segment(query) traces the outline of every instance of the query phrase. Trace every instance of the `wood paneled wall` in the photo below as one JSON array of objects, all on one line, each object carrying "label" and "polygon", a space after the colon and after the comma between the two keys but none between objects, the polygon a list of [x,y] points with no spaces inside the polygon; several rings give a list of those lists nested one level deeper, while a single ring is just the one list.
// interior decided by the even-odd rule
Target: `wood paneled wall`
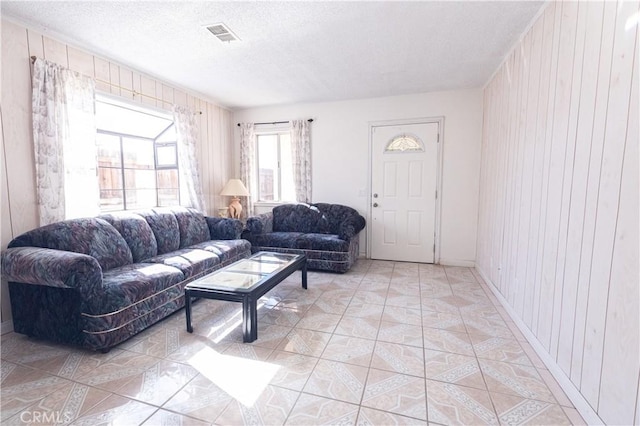
[{"label": "wood paneled wall", "polygon": [[550,2],[485,88],[477,269],[507,304],[510,313],[531,339],[580,410],[580,404],[607,424],[639,424],[638,401],[640,369],[639,209],[638,141],[639,137],[638,1],[602,2]]},{"label": "wood paneled wall", "polygon": [[[31,123],[31,67],[30,56],[41,57],[97,79],[96,87],[98,91],[122,97],[135,102],[170,111],[172,104],[186,106],[193,110],[203,112],[196,117],[199,126],[198,163],[208,213],[213,215],[218,207],[225,205],[225,200],[218,195],[231,173],[233,130],[231,123],[232,113],[228,110],[156,79],[50,38],[13,22],[3,19],[1,28],[2,50],[1,115],[2,137],[1,164],[2,168],[1,191],[1,247],[5,248],[10,240],[21,233],[39,226],[36,201],[34,159]],[[7,285],[3,280],[1,291],[2,301],[1,316],[3,327],[11,319]]]}]

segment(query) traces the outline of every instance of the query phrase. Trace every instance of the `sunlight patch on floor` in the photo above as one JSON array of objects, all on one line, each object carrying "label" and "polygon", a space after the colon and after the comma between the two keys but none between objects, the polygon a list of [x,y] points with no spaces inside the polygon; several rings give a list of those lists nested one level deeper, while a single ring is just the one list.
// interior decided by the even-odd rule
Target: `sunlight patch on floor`
[{"label": "sunlight patch on floor", "polygon": [[221,354],[208,347],[201,350],[188,360],[189,364],[209,380],[245,406],[251,408],[281,367],[270,363],[233,356]]}]

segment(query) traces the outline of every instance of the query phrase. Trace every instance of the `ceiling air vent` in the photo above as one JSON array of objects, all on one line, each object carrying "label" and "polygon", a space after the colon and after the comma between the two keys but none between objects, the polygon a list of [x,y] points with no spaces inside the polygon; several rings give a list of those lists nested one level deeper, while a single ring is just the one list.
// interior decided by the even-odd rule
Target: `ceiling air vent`
[{"label": "ceiling air vent", "polygon": [[220,40],[224,42],[239,41],[239,39],[226,25],[222,23],[210,25],[206,27],[212,34]]}]

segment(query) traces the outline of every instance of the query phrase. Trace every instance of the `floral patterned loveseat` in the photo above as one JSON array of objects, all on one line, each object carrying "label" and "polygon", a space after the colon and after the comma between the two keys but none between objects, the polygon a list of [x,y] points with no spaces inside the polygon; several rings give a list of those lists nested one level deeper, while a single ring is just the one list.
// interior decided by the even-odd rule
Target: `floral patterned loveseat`
[{"label": "floral patterned loveseat", "polygon": [[247,231],[244,235],[252,244],[251,252],[264,251],[272,251],[290,253],[303,253],[307,255],[307,268],[343,273],[349,270],[357,259],[359,252],[359,232],[365,227],[366,221],[356,210],[350,207],[337,204],[318,203],[314,204],[287,204],[277,206],[270,212],[248,218],[246,226]]},{"label": "floral patterned loveseat", "polygon": [[192,209],[174,207],[103,215],[93,218],[72,219],[44,226],[25,233],[12,240],[2,255],[2,275],[8,279],[14,327],[15,332],[36,337],[104,351],[122,342],[184,306],[184,287],[186,283],[233,262],[250,255],[250,242],[239,238],[243,227],[238,220],[207,217]]}]

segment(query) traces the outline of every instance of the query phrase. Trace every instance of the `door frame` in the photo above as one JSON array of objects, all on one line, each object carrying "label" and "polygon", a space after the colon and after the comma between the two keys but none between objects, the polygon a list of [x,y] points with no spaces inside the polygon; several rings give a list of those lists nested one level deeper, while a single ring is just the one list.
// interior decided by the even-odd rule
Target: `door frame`
[{"label": "door frame", "polygon": [[[434,117],[417,118],[371,121],[368,124],[368,155],[369,159],[368,164],[369,168],[368,175],[368,192],[367,197],[368,207],[367,212],[370,222],[373,215],[372,208],[372,204],[373,200],[372,196],[373,166],[373,143],[374,145],[373,132],[374,128],[379,127],[405,125],[438,123],[438,129],[437,153],[436,166],[436,188],[435,211],[434,238],[435,251],[434,252],[434,264],[440,264],[440,250],[441,216],[442,182],[443,158],[444,130],[444,116],[436,116]],[[367,232],[366,257],[371,259],[372,233],[372,227],[367,225]]]}]

